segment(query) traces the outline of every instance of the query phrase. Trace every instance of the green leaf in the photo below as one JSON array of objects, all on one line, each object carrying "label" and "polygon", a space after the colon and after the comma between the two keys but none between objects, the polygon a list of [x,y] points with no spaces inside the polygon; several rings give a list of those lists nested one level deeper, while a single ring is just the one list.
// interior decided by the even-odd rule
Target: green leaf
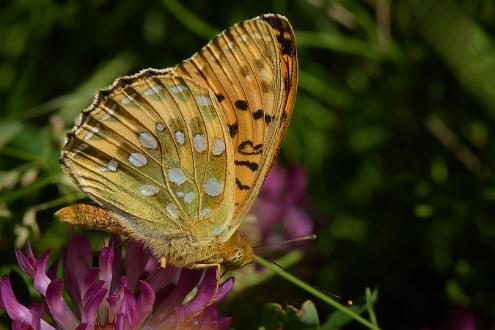
[{"label": "green leaf", "polygon": [[309,300],[304,303],[299,311],[295,307],[288,305],[284,310],[281,305],[274,303],[270,303],[265,305],[262,316],[262,325],[266,330],[275,329],[302,329],[306,330],[315,329],[319,329],[319,318],[314,304]]}]

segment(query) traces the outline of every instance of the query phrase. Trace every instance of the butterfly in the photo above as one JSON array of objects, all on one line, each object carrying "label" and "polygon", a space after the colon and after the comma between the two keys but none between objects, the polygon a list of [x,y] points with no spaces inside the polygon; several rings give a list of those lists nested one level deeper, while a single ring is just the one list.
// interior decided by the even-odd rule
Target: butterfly
[{"label": "butterfly", "polygon": [[63,222],[89,229],[118,233],[142,242],[165,264],[194,269],[217,267],[219,273],[251,263],[255,257],[252,246],[238,234],[238,230],[251,207],[274,160],[278,153],[292,114],[296,94],[298,70],[294,31],[286,18],[275,14],[266,14],[236,24],[222,32],[191,57],[174,67],[163,69],[145,69],[134,75],[117,78],[109,88],[98,91],[92,104],[80,114],[73,129],[67,135],[60,159],[61,165],[73,180],[97,205],[75,204],[55,212]]}]

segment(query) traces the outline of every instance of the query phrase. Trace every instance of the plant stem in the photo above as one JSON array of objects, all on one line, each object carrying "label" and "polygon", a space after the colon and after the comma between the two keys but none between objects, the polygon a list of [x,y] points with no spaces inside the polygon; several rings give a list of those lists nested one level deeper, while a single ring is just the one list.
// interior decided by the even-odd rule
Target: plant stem
[{"label": "plant stem", "polygon": [[378,327],[377,319],[373,308],[373,295],[371,292],[370,288],[367,287],[365,291],[366,297],[366,302],[368,313],[371,323],[377,327]]},{"label": "plant stem", "polygon": [[282,268],[263,258],[256,255],[256,261],[260,264],[270,269],[274,272],[318,298],[352,318],[367,327],[376,330],[381,330],[379,328],[368,321],[348,308],[339,303],[335,300],[309,285],[283,269]]}]

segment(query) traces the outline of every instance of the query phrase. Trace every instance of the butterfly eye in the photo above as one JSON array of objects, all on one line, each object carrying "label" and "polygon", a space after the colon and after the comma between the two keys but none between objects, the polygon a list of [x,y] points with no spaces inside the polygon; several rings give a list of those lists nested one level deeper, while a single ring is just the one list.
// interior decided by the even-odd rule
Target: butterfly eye
[{"label": "butterfly eye", "polygon": [[246,254],[243,246],[239,247],[237,247],[228,259],[227,262],[228,263],[235,267],[240,267],[250,262],[251,261],[246,258]]}]

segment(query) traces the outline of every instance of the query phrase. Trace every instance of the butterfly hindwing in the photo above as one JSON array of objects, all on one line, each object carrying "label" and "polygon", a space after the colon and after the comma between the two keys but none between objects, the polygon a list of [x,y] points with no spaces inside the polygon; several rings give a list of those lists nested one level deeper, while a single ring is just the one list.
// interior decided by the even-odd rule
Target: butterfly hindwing
[{"label": "butterfly hindwing", "polygon": [[119,215],[125,228],[136,235],[149,236],[164,236],[170,234],[184,233],[198,240],[207,240],[225,230],[226,220],[232,218],[234,194],[234,173],[228,169],[234,166],[233,153],[225,118],[215,97],[210,91],[189,79],[168,75],[166,71],[146,70],[136,75],[118,79],[111,88],[100,92],[91,106],[82,115],[78,124],[68,135],[61,159],[63,165],[81,189],[106,208]]},{"label": "butterfly hindwing", "polygon": [[224,233],[225,239],[231,236],[238,227],[251,207],[279,149],[292,113],[297,85],[297,59],[294,33],[286,18],[279,15],[268,14],[249,20],[241,22],[222,32],[197,53],[169,71],[175,75],[188,77],[212,90],[218,100],[225,115],[227,125],[234,150],[235,176],[235,205],[234,216],[230,222],[229,230]]}]

